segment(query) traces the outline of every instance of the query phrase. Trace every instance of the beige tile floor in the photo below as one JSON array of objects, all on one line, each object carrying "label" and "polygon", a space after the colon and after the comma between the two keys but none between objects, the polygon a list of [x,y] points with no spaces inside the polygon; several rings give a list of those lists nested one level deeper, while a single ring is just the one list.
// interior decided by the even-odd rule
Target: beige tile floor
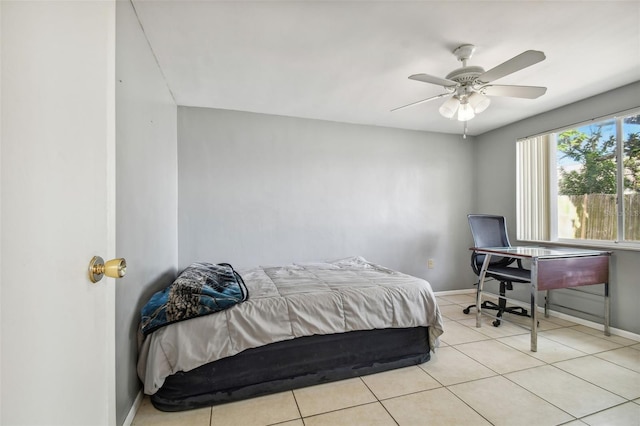
[{"label": "beige tile floor", "polygon": [[483,319],[483,326],[476,329],[474,317],[461,314],[461,309],[474,301],[471,295],[438,296],[445,323],[445,333],[441,339],[441,346],[427,363],[383,373],[300,389],[202,409],[176,413],[161,413],[145,398],[133,421],[133,425],[255,426],[418,425],[623,425],[640,426],[640,343],[617,336],[605,337],[600,331],[553,317],[541,320],[537,353],[529,352],[529,334],[527,330],[506,322],[497,328],[491,326],[491,318]]}]

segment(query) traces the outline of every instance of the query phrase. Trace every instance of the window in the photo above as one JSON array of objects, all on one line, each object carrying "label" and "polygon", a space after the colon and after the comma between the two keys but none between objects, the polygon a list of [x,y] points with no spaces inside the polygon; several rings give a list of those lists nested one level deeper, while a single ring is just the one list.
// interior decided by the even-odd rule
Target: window
[{"label": "window", "polygon": [[608,118],[542,135],[521,140],[517,144],[517,237],[521,240],[573,242],[580,241],[599,243],[607,242],[640,243],[640,110],[627,115]]}]

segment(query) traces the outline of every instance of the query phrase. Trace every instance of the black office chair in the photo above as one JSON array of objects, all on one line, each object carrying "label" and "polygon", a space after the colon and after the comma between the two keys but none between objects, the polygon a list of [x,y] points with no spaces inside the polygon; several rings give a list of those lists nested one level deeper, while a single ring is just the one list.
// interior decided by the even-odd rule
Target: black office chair
[{"label": "black office chair", "polygon": [[[500,282],[498,305],[490,301],[482,301],[481,309],[497,310],[496,320],[492,323],[496,328],[500,325],[503,312],[530,317],[526,309],[518,306],[506,306],[506,290],[513,290],[513,283],[530,283],[530,270],[523,268],[521,259],[517,259],[505,257],[492,256],[485,278],[492,278]],[[506,221],[503,216],[476,214],[468,214],[468,220],[474,241],[474,247],[511,247],[507,233]],[[472,251],[471,260],[471,266],[475,274],[479,276],[486,256]],[[466,314],[470,313],[470,308],[477,306],[473,304],[462,310]],[[501,272],[511,276],[509,277],[502,276]],[[515,262],[517,263],[517,267],[511,265]],[[514,275],[520,278],[513,278]]]}]

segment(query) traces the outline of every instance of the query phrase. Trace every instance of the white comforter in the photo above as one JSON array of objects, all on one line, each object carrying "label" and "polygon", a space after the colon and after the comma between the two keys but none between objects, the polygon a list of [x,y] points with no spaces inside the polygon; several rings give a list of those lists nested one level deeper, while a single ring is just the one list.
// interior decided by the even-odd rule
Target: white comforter
[{"label": "white comforter", "polygon": [[442,318],[430,284],[424,280],[397,272],[368,262],[359,256],[328,263],[307,263],[278,267],[261,267],[239,271],[249,290],[249,300],[221,312],[169,325],[150,334],[142,343],[138,364],[138,374],[144,384],[144,393],[153,394],[162,386],[166,377],[178,371],[188,371],[215,360],[234,355],[247,349],[303,336],[339,333],[358,330],[428,326],[430,348],[436,348],[438,336],[443,333]]}]

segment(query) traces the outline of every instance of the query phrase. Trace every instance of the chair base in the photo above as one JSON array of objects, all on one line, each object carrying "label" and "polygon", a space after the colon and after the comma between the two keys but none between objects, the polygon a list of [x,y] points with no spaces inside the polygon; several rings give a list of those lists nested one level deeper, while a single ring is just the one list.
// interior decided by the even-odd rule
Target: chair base
[{"label": "chair base", "polygon": [[[501,317],[504,312],[520,316],[530,317],[527,310],[525,308],[518,306],[506,306],[506,300],[500,300],[498,305],[491,301],[483,301],[481,305],[481,309],[496,310],[498,311],[496,319],[492,323],[493,327],[498,327],[501,323]],[[464,309],[463,312],[465,314],[469,314],[471,308],[476,307],[476,304],[473,304]]]}]

